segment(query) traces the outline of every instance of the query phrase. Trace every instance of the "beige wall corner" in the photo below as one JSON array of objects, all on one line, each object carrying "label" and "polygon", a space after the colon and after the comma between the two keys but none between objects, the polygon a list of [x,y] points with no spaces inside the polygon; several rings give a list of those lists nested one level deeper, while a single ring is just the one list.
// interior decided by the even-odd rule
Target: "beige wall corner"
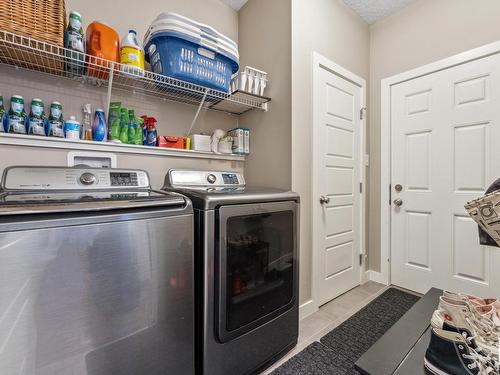
[{"label": "beige wall corner", "polygon": [[311,217],[311,178],[313,146],[311,141],[312,135],[312,71],[313,51],[317,52],[343,67],[368,81],[369,67],[369,26],[356,14],[340,0],[292,0],[292,189],[301,194],[300,259],[300,304],[311,299],[312,238]]},{"label": "beige wall corner", "polygon": [[239,126],[251,129],[251,153],[247,158],[245,169],[245,176],[250,185],[287,189],[291,189],[291,9],[290,0],[251,0],[239,11],[239,33],[240,69],[249,66],[268,72],[268,85],[265,90],[264,95],[271,98],[268,112],[255,110],[240,117]]}]

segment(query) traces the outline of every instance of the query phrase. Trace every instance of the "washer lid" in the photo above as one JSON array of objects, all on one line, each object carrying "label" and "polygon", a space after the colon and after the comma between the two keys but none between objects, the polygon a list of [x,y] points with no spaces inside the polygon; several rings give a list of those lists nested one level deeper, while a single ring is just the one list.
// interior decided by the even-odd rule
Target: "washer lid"
[{"label": "washer lid", "polygon": [[13,192],[7,192],[0,194],[0,215],[15,214],[49,213],[62,212],[101,211],[123,209],[131,209],[162,206],[170,208],[184,207],[186,204],[186,200],[183,196],[174,193],[160,192],[152,190],[122,190],[118,191],[101,191],[79,192],[29,192],[25,193]]}]

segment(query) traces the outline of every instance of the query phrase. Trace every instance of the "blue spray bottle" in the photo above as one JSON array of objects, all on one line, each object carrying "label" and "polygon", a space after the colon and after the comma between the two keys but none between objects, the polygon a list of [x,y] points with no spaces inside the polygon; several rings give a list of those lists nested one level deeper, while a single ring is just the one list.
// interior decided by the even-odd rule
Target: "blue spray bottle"
[{"label": "blue spray bottle", "polygon": [[148,117],[147,120],[148,121],[147,128],[147,134],[146,145],[149,146],[157,146],[157,132],[155,124],[156,123],[156,119],[152,117]]}]

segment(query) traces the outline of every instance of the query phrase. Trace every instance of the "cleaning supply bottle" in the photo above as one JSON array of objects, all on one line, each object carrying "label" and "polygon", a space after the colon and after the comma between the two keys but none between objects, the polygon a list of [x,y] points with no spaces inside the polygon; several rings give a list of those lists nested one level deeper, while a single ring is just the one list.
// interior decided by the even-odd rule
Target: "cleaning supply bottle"
[{"label": "cleaning supply bottle", "polygon": [[108,132],[109,130],[108,139],[111,141],[119,142],[120,132],[121,108],[121,102],[111,102],[109,107],[108,122]]},{"label": "cleaning supply bottle", "polygon": [[44,104],[41,99],[34,98],[31,102],[31,109],[29,117],[28,126],[28,134],[45,136],[45,121]]},{"label": "cleaning supply bottle", "polygon": [[80,133],[81,127],[80,123],[76,120],[75,116],[70,116],[69,119],[64,122],[64,128],[63,126],[64,134],[65,139],[78,140],[80,139]]},{"label": "cleaning supply bottle", "polygon": [[127,108],[123,107],[121,108],[120,129],[120,136],[119,141],[120,139],[121,143],[126,144],[128,143],[128,137],[129,117]]},{"label": "cleaning supply bottle", "polygon": [[91,115],[91,105],[89,104],[85,104],[82,109],[83,113],[83,117],[82,124],[83,132],[82,139],[84,140],[91,141],[92,139]]},{"label": "cleaning supply bottle", "polygon": [[148,120],[148,116],[144,115],[140,117],[143,119],[142,128],[142,137],[143,139],[142,144],[145,145],[147,144],[147,134]]},{"label": "cleaning supply bottle", "polygon": [[85,50],[84,41],[84,34],[82,26],[82,19],[81,14],[75,11],[71,11],[69,17],[69,22],[64,34],[64,43],[66,59],[66,70],[75,74],[82,74],[84,70],[84,54]]},{"label": "cleaning supply bottle", "polygon": [[3,101],[3,96],[0,95],[0,132],[4,132],[6,131],[5,128],[5,111]]},{"label": "cleaning supply bottle", "polygon": [[92,137],[94,141],[100,141],[98,142],[106,141],[107,139],[107,128],[106,124],[105,115],[103,109],[96,109],[92,129]]},{"label": "cleaning supply bottle", "polygon": [[135,138],[136,128],[137,128],[135,115],[134,110],[129,110],[128,112],[129,118],[128,137],[128,143],[131,144],[135,144]]},{"label": "cleaning supply bottle", "polygon": [[137,34],[135,30],[129,30],[128,34],[122,39],[120,46],[120,55],[121,71],[129,74],[141,76],[144,75],[144,49],[139,43],[137,39]]},{"label": "cleaning supply bottle", "polygon": [[11,98],[9,114],[8,115],[8,132],[13,133],[26,134],[26,122],[27,118],[26,113],[24,109],[24,98],[19,95],[13,95]]},{"label": "cleaning supply bottle", "polygon": [[157,136],[156,123],[156,119],[152,117],[148,117],[147,136],[146,145],[149,146],[157,146]]},{"label": "cleaning supply bottle", "polygon": [[49,136],[60,137],[64,137],[63,124],[64,126],[62,111],[63,109],[61,103],[55,101],[51,103],[50,107],[49,120],[47,124],[47,128],[46,133]]},{"label": "cleaning supply bottle", "polygon": [[142,145],[144,144],[143,135],[143,129],[144,119],[142,118],[136,118],[136,124],[135,137],[134,144],[137,145]]}]

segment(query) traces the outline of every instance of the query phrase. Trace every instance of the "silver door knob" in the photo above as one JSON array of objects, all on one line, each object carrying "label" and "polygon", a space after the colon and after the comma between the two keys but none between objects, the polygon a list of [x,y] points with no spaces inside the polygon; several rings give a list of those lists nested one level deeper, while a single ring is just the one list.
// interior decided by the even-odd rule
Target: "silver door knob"
[{"label": "silver door knob", "polygon": [[330,198],[326,196],[321,195],[319,200],[321,204],[328,204],[330,202]]},{"label": "silver door knob", "polygon": [[402,206],[403,202],[403,200],[399,198],[398,198],[393,201],[394,205],[400,207],[398,206]]}]

